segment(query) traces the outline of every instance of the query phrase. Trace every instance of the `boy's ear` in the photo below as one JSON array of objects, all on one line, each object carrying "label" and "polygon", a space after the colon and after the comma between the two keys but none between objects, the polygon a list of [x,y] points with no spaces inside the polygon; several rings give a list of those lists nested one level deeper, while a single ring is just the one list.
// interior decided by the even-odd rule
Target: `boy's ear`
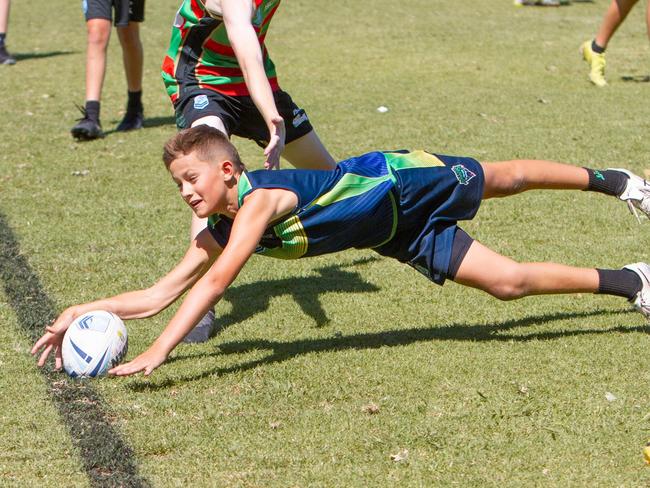
[{"label": "boy's ear", "polygon": [[235,175],[235,168],[233,164],[230,160],[224,160],[220,163],[222,171],[222,172],[224,176],[224,180],[227,181],[231,180]]}]

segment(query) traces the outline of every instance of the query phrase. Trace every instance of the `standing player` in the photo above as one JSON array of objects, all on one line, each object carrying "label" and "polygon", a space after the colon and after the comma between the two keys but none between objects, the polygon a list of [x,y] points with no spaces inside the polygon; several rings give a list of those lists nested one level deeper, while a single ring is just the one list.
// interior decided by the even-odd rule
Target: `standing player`
[{"label": "standing player", "polygon": [[16,63],[16,59],[8,52],[5,45],[5,41],[7,32],[10,7],[10,0],[0,0],[0,64],[12,65]]},{"label": "standing player", "polygon": [[106,70],[107,50],[111,32],[111,22],[115,11],[115,24],[122,50],[124,68],[127,82],[128,98],[126,113],[116,130],[121,131],[140,129],[144,120],[142,103],[143,49],[139,34],[139,23],[144,20],[144,0],[83,0],[82,4],[86,20],[87,34],[86,79],[86,99],[85,106],[82,110],[83,116],[71,130],[73,137],[80,140],[90,140],[104,137],[100,121],[100,100]]},{"label": "standing player", "polygon": [[[281,0],[184,0],[175,17],[170,44],[162,66],[162,76],[176,113],[177,126],[181,129],[201,125],[209,125],[229,136],[233,134],[254,141],[264,149],[265,167],[271,169],[279,167],[280,154],[296,167],[307,169],[333,169],[335,161],[322,144],[304,111],[296,105],[288,94],[280,89],[275,68],[264,42],[271,21]],[[202,342],[208,339],[213,329],[214,311],[210,310],[194,331],[185,338],[186,342]],[[206,220],[193,215],[191,229],[192,240],[206,225]]]},{"label": "standing player", "polygon": [[[618,28],[623,22],[632,8],[639,0],[612,0],[602,22],[595,38],[582,44],[581,51],[583,58],[590,66],[589,78],[592,83],[599,87],[606,86],[605,71],[606,62],[605,57],[605,52],[609,42]],[[646,20],[648,35],[650,38],[650,0],[647,5]]]}]

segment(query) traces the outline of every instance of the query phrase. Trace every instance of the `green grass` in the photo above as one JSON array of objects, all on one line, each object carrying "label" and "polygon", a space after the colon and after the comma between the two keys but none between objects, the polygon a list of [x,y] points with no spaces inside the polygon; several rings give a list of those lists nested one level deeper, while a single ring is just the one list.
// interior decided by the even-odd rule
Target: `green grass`
[{"label": "green grass", "polygon": [[[254,257],[218,308],[225,330],[205,345],[179,347],[154,376],[90,381],[110,424],[132,451],[139,476],[153,486],[648,486],[650,478],[640,453],[650,434],[650,374],[645,361],[650,343],[644,321],[619,299],[598,296],[536,297],[506,304],[451,283],[439,289],[408,268],[364,250],[290,263]],[[305,108],[324,142],[339,159],[371,149],[409,147],[494,160],[517,157],[546,158],[599,167],[625,166],[643,175],[647,169],[648,83],[622,80],[650,74],[650,55],[641,6],[633,11],[608,48],[608,89],[590,87],[577,50],[581,42],[593,35],[608,2],[601,0],[556,9],[514,8],[510,1],[426,0],[364,2],[286,0],[278,12],[268,40],[284,88]],[[160,161],[162,143],[175,132],[171,109],[158,74],[177,2],[150,3],[142,30],[146,55],[144,100],[149,127],[86,144],[73,143],[68,132],[76,117],[74,104],[83,102],[85,31],[78,3],[36,1],[30,5],[14,2],[8,47],[20,57],[18,65],[0,69],[0,211],[20,247],[20,255],[57,308],[147,285],[173,266],[186,245],[190,217]],[[107,439],[97,438],[97,452],[85,451],[74,440],[65,402],[51,392],[54,381],[73,392],[79,387],[62,377],[42,375],[28,354],[39,320],[46,324],[48,307],[23,294],[20,306],[37,314],[26,324],[12,299],[15,289],[0,287],[0,486],[81,486],[99,483],[85,466],[101,459]],[[464,225],[471,235],[498,251],[523,260],[552,260],[575,265],[613,267],[648,258],[649,223],[639,226],[620,202],[593,194],[539,192],[484,204],[476,220]],[[117,40],[113,38],[102,104],[103,128],[112,129],[121,117],[126,94]],[[130,358],[145,349],[170,319],[172,309],[152,319],[129,323]],[[249,141],[235,140],[245,161],[259,168],[261,151]],[[409,455],[397,463],[390,456],[406,450]],[[6,283],[17,270],[3,269]]]}]

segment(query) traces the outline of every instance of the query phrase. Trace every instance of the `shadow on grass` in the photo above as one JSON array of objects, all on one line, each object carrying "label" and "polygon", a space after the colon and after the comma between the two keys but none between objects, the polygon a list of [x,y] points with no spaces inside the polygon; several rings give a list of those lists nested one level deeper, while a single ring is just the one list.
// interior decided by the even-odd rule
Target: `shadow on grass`
[{"label": "shadow on grass", "polygon": [[[163,117],[149,117],[144,119],[143,125],[143,129],[154,128],[169,125],[175,126],[176,122],[174,116],[167,116]],[[104,136],[108,136],[118,132],[116,129],[117,125],[120,123],[121,119],[119,120],[112,120],[111,122],[115,127],[115,128],[104,131]],[[78,142],[91,142],[81,140],[83,141]]]},{"label": "shadow on grass", "polygon": [[12,56],[17,60],[17,62],[35,59],[49,58],[52,57],[68,55],[77,53],[77,51],[51,51],[45,52],[23,53],[16,53],[11,51]]},{"label": "shadow on grass", "polygon": [[380,289],[372,284],[365,282],[358,272],[345,270],[344,268],[362,265],[379,260],[375,257],[368,257],[341,265],[331,265],[320,268],[314,270],[319,276],[299,277],[292,276],[284,279],[271,280],[243,285],[229,289],[224,299],[232,304],[232,312],[218,317],[217,322],[220,330],[243,321],[267,310],[271,299],[287,295],[291,296],[305,314],[312,318],[318,327],[326,325],[329,321],[319,299],[320,295],[329,292],[362,293],[376,292]]},{"label": "shadow on grass", "polygon": [[647,83],[650,82],[650,75],[623,75],[622,77],[621,75],[621,80],[627,82],[643,83]]},{"label": "shadow on grass", "polygon": [[508,342],[547,341],[566,337],[597,334],[646,332],[648,328],[644,326],[627,327],[623,326],[595,329],[584,329],[516,334],[502,334],[512,329],[562,320],[595,316],[628,314],[626,310],[612,309],[588,312],[560,312],[553,314],[539,315],[487,325],[477,325],[455,324],[437,327],[390,330],[373,333],[366,333],[340,337],[309,339],[287,342],[267,340],[236,341],[219,344],[218,351],[210,353],[188,354],[180,354],[169,360],[171,362],[199,357],[249,353],[255,351],[268,350],[269,354],[261,359],[245,362],[229,367],[212,369],[196,375],[173,379],[167,379],[157,383],[153,381],[136,381],[129,386],[135,391],[148,391],[168,388],[177,384],[198,380],[215,375],[222,375],[249,370],[259,366],[283,362],[297,356],[318,352],[335,352],[349,350],[361,350],[408,345],[428,341],[497,341]]}]

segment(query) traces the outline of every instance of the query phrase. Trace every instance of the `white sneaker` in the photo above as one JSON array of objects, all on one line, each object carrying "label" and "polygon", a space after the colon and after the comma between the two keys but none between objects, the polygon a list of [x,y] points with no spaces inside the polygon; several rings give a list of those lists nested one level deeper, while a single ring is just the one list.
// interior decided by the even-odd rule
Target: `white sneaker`
[{"label": "white sneaker", "polygon": [[184,337],[183,342],[186,343],[202,343],[208,341],[213,333],[215,328],[215,313],[214,309],[210,309],[196,326]]},{"label": "white sneaker", "polygon": [[628,207],[640,223],[641,221],[637,211],[637,209],[641,210],[646,216],[650,218],[650,183],[642,178],[625,169],[613,168],[607,168],[614,171],[618,171],[626,174],[629,178],[625,189],[619,198],[627,203]]},{"label": "white sneaker", "polygon": [[631,302],[637,310],[643,314],[646,318],[650,319],[650,265],[641,262],[627,265],[624,268],[632,271],[638,275],[642,282],[642,288],[637,294]]}]

